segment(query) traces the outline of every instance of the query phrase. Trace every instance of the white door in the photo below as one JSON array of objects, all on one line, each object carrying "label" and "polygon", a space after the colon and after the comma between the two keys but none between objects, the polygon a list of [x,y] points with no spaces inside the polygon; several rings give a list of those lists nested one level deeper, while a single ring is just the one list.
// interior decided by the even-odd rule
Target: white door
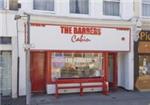
[{"label": "white door", "polygon": [[12,61],[12,57],[11,52],[7,51],[3,51],[1,52],[0,53],[0,72],[1,76],[0,74],[1,86],[1,90],[2,96],[11,96],[11,88],[12,90],[11,85],[11,75]]}]

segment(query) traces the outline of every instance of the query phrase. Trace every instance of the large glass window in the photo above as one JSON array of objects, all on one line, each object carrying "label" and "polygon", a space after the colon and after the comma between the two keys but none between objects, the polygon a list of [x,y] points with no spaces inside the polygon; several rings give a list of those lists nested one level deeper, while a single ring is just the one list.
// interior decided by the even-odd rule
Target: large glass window
[{"label": "large glass window", "polygon": [[143,0],[142,3],[142,15],[145,16],[150,16],[150,0]]},{"label": "large glass window", "polygon": [[33,9],[38,10],[50,11],[54,11],[54,0],[34,0],[33,5]]},{"label": "large glass window", "polygon": [[70,13],[84,14],[88,14],[89,12],[89,0],[70,0]]},{"label": "large glass window", "polygon": [[4,0],[0,0],[0,9],[3,9],[4,7]]},{"label": "large glass window", "polygon": [[120,14],[120,0],[104,0],[103,5],[103,13],[104,15],[115,16],[119,16]]},{"label": "large glass window", "polygon": [[54,80],[56,78],[82,78],[95,77],[99,77],[103,75],[102,66],[102,60],[103,56],[102,53],[53,53],[52,56],[52,61],[51,65],[52,69],[52,79]]}]

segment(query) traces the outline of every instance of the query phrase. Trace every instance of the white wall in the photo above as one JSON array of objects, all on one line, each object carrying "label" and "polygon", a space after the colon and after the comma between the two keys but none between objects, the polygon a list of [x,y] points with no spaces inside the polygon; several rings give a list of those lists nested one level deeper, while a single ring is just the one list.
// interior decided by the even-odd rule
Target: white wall
[{"label": "white wall", "polygon": [[70,14],[69,11],[69,0],[54,0],[55,2],[55,11],[53,12],[43,11],[33,10],[33,0],[21,0],[22,6],[21,10],[32,13],[37,14],[41,14],[51,16],[59,16],[70,17],[87,18],[104,19],[109,19],[113,20],[111,19],[123,20],[121,19],[126,20],[131,19],[133,15],[133,0],[121,0],[121,1],[120,5],[121,3],[120,12],[121,16],[104,16],[103,13],[103,0],[89,0],[90,4],[89,5],[89,14]]},{"label": "white wall", "polygon": [[133,40],[133,36],[134,32],[131,32],[131,47],[130,52],[123,53],[123,52],[118,54],[118,86],[124,87],[125,89],[129,90],[133,90],[134,88],[134,50],[132,49],[134,49],[133,45],[134,47],[133,43],[134,44],[132,40]]},{"label": "white wall", "polygon": [[25,34],[23,33],[25,33],[24,26],[24,21],[19,20],[18,23],[19,21],[18,27],[19,25],[19,31],[18,29],[19,33],[18,31],[19,39],[18,37],[19,41],[19,55],[20,59],[19,68],[19,95],[21,95],[21,96],[26,94],[26,65],[25,67],[26,62],[25,55],[24,45],[25,37],[24,39]]},{"label": "white wall", "polygon": [[125,89],[129,90],[133,90],[134,88],[134,76],[133,72],[134,74],[133,63],[134,63],[133,60],[133,54],[129,53],[120,53],[119,56],[118,63],[119,61],[118,66],[118,86],[124,87]]},{"label": "white wall", "polygon": [[1,32],[0,30],[0,36],[16,36],[17,32],[16,31],[16,21],[14,20],[15,12],[14,12],[2,11],[4,12],[0,12],[0,19],[1,25],[0,23],[0,28]]},{"label": "white wall", "polygon": [[121,8],[122,6],[121,11],[122,12],[121,15],[122,19],[127,19],[127,20],[132,18],[134,14],[133,11],[134,13],[133,6],[133,0],[120,0],[122,1],[121,4]]}]

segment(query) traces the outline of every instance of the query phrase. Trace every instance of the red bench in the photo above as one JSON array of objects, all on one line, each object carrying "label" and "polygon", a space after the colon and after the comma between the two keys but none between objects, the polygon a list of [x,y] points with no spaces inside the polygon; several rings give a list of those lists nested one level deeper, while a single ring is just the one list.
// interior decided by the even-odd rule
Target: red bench
[{"label": "red bench", "polygon": [[[79,89],[80,91],[80,96],[84,95],[83,94],[83,89],[86,88],[99,88],[97,87],[102,88],[102,91],[104,95],[107,95],[109,90],[108,87],[109,89],[108,82],[104,81],[104,79],[102,78],[89,78],[87,79],[56,79],[55,86],[56,84],[56,93],[55,94],[57,98],[59,94],[59,90],[62,89]],[[78,86],[74,85],[76,86],[63,86],[60,84],[72,84],[75,83],[79,84]],[[102,83],[100,84],[93,84],[83,85],[86,83]]]}]

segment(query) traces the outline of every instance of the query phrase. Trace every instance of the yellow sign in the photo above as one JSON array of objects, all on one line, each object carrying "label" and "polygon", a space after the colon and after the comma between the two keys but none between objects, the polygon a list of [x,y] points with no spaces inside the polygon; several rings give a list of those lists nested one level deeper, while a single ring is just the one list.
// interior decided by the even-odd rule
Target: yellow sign
[{"label": "yellow sign", "polygon": [[142,41],[150,41],[150,31],[141,31],[139,35],[139,40]]}]

